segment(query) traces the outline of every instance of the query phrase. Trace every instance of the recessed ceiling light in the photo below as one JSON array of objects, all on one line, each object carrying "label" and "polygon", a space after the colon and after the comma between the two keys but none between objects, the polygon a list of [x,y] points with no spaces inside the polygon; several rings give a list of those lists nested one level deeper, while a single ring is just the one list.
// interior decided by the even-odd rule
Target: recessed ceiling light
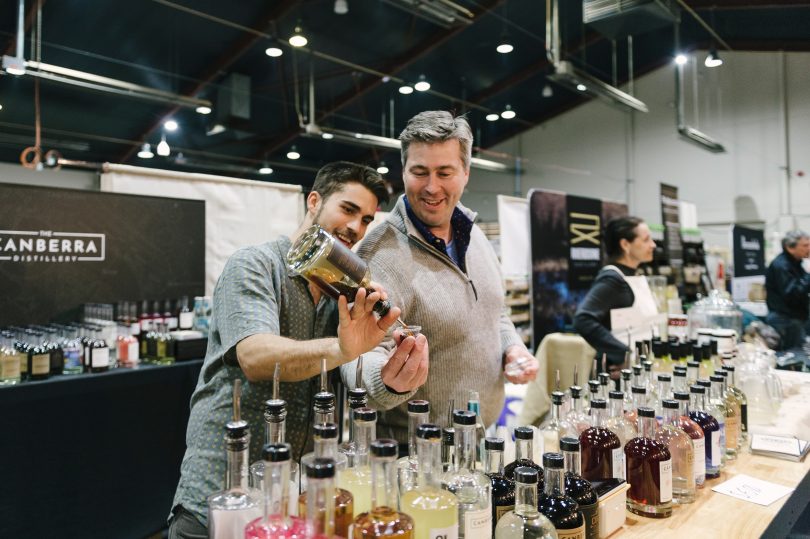
[{"label": "recessed ceiling light", "polygon": [[164,127],[168,132],[173,132],[177,130],[179,126],[177,122],[174,120],[168,120],[164,123]]},{"label": "recessed ceiling light", "polygon": [[414,89],[409,85],[405,84],[399,87],[399,93],[406,95],[413,93]]},{"label": "recessed ceiling light", "polygon": [[423,92],[429,90],[431,86],[427,81],[424,75],[420,75],[419,80],[414,86],[415,91]]},{"label": "recessed ceiling light", "polygon": [[197,113],[204,115],[210,114],[212,111],[211,107],[205,106],[199,106],[195,109]]},{"label": "recessed ceiling light", "polygon": [[495,113],[491,113],[486,115],[486,120],[491,121],[491,122],[496,121],[499,119],[499,115]]}]

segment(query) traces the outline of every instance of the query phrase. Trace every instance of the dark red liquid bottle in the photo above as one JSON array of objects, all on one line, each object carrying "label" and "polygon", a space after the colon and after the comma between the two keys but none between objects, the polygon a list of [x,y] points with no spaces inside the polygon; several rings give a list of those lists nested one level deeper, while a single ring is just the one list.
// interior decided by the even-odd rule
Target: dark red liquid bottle
[{"label": "dark red liquid bottle", "polygon": [[663,518],[671,516],[672,512],[672,458],[667,447],[654,440],[657,424],[654,408],[642,407],[638,409],[639,436],[629,441],[625,447],[627,481],[630,485],[627,495],[627,507],[629,511],[646,517]]},{"label": "dark red liquid bottle", "polygon": [[615,433],[605,427],[607,402],[603,399],[596,399],[591,402],[591,411],[593,426],[582,432],[579,438],[581,449],[581,460],[582,476],[589,481],[619,477],[623,477],[617,473],[623,459],[621,451],[621,442]]}]

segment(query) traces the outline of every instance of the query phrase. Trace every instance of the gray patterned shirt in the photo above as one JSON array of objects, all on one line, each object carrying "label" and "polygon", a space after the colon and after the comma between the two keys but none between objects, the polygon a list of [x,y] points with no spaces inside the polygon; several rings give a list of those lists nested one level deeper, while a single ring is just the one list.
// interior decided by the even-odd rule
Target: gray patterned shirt
[{"label": "gray patterned shirt", "polygon": [[[224,487],[226,460],[224,444],[224,426],[232,416],[232,391],[234,379],[242,379],[241,414],[251,427],[250,462],[259,461],[264,438],[263,403],[272,397],[272,382],[248,383],[236,360],[235,347],[242,339],[255,334],[267,333],[304,341],[337,334],[337,307],[335,302],[325,296],[315,305],[304,278],[289,275],[286,264],[286,255],[291,246],[290,238],[282,237],[276,241],[241,249],[229,258],[214,290],[213,309],[207,352],[197,385],[191,400],[191,409],[186,438],[187,449],[181,465],[181,476],[172,507],[180,505],[193,513],[203,524],[207,524],[207,497]],[[317,377],[307,381],[280,384],[280,395],[288,404],[286,441],[291,444],[294,457],[299,459],[310,439],[309,427],[312,422],[310,397],[317,391]]]}]

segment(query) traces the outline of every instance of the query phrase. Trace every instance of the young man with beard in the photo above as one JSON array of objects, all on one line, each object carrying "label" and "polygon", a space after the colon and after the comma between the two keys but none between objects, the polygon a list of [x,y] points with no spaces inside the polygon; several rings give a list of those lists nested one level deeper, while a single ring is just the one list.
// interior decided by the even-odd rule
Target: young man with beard
[{"label": "young man with beard", "polygon": [[[372,311],[373,304],[387,296],[379,286],[371,295],[360,289],[350,310],[345,296],[335,302],[299,276],[292,276],[287,269],[286,256],[293,243],[311,224],[319,224],[350,248],[362,238],[380,203],[389,197],[380,175],[368,167],[346,162],[325,165],[318,173],[312,190],[306,198],[306,217],[293,236],[241,249],[230,257],[215,287],[208,350],[192,400],[186,439],[187,449],[181,467],[181,476],[173,504],[169,535],[173,539],[207,538],[207,496],[222,489],[226,466],[223,427],[231,418],[233,385],[236,378],[242,381],[241,414],[251,427],[250,462],[259,460],[264,437],[263,405],[272,395],[272,379],[276,362],[281,365],[280,397],[288,404],[286,440],[291,446],[295,459],[300,457],[309,440],[311,397],[315,392],[322,358],[327,358],[327,369],[334,369],[377,346],[400,312],[396,307],[379,320]],[[427,353],[425,341],[408,337],[391,354],[391,366],[385,375],[387,382],[396,385],[408,382],[416,373],[401,366],[413,355],[417,362]]]}]

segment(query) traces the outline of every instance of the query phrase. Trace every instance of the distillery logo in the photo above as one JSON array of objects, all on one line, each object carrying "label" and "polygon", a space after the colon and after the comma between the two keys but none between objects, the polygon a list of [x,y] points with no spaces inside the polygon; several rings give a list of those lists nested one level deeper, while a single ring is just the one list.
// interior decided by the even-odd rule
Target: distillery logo
[{"label": "distillery logo", "polygon": [[31,231],[0,230],[0,262],[25,263],[63,263],[105,261],[105,234],[97,233],[60,232],[47,230]]}]

